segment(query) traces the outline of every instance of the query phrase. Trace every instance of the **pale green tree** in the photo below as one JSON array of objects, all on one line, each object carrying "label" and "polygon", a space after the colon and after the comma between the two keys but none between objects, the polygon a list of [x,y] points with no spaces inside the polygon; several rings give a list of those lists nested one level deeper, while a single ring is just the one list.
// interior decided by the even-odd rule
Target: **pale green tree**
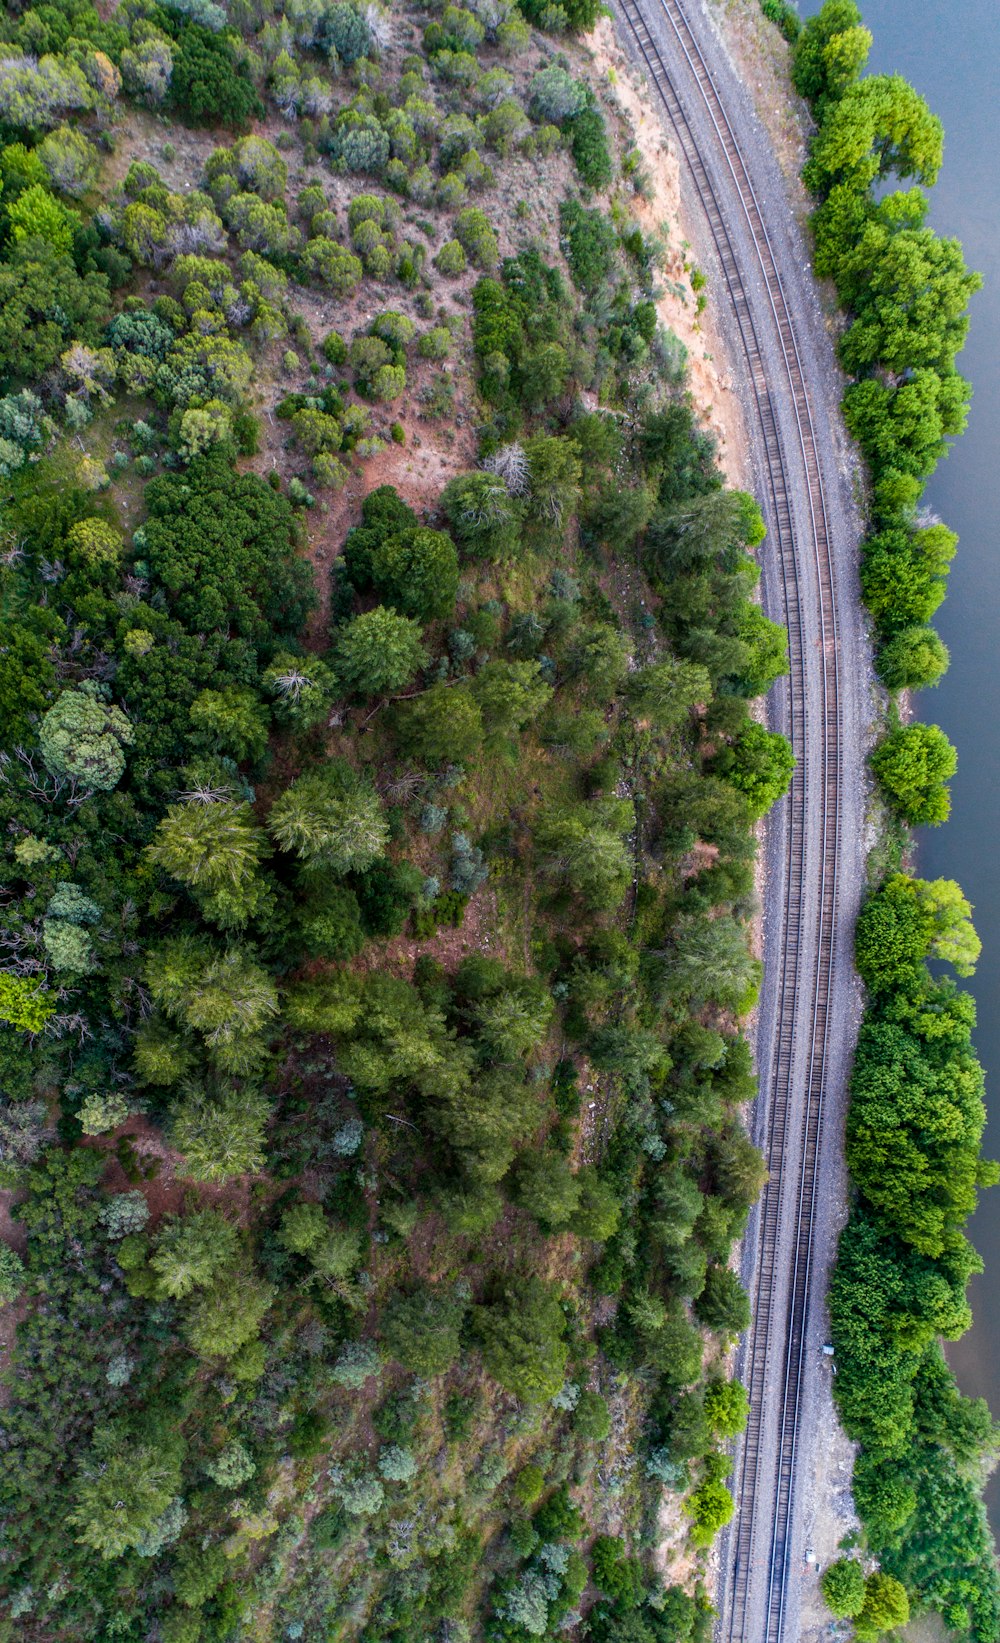
[{"label": "pale green tree", "polygon": [[73,1493],[74,1503],[66,1521],[78,1530],[77,1540],[106,1559],[118,1558],[137,1545],[157,1521],[180,1490],[182,1446],[175,1442],[143,1442],[124,1434],[112,1433],[107,1437],[98,1456],[86,1465]]},{"label": "pale green tree", "polygon": [[208,1209],[194,1212],[183,1217],[172,1217],[162,1224],[149,1263],[157,1277],[159,1290],[174,1299],[183,1298],[193,1290],[209,1283],[220,1267],[231,1264],[237,1252],[239,1240],[236,1228],[216,1211]]},{"label": "pale green tree", "polygon": [[331,760],[299,777],[275,802],[268,818],[268,828],[281,849],[293,852],[311,866],[326,867],[338,873],[363,870],[383,855],[390,835],[380,800],[372,787],[342,760]]},{"label": "pale green tree", "polygon": [[151,859],[172,877],[178,879],[199,899],[206,914],[224,927],[242,925],[260,908],[265,888],[258,869],[268,841],[256,823],[250,806],[227,795],[200,792],[169,806],[147,851]]},{"label": "pale green tree", "polygon": [[172,1114],[170,1127],[173,1143],[184,1156],[185,1173],[197,1181],[222,1182],[238,1175],[257,1172],[263,1165],[265,1157],[264,1131],[269,1114],[267,1102],[259,1092],[232,1087],[222,1092],[210,1094],[196,1088],[190,1088]]},{"label": "pale green tree", "polygon": [[350,620],[339,632],[334,651],[335,666],[338,676],[348,690],[366,696],[376,696],[400,690],[412,681],[428,659],[422,640],[421,626],[418,621],[378,605],[372,610]]}]

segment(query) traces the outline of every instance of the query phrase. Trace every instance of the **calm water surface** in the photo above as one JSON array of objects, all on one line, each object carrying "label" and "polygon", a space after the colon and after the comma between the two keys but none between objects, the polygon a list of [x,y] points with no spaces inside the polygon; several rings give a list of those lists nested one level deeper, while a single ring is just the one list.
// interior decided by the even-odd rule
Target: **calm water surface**
[{"label": "calm water surface", "polygon": [[[1000,791],[1000,162],[1000,3],[996,0],[963,0],[961,7],[941,0],[859,0],[875,41],[869,67],[878,72],[899,72],[918,88],[945,124],[945,165],[931,197],[930,221],[937,231],[961,239],[968,264],[984,273],[985,287],[973,300],[971,336],[958,364],[975,388],[968,429],[927,487],[927,502],[962,537],[946,600],[935,621],[951,652],[951,667],[941,685],[921,698],[921,716],[938,721],[960,750],[951,821],[940,829],[926,831],[919,842],[922,874],[957,878],[972,902],[985,950],[972,986],[978,1005],[977,1050],[986,1068],[990,1117],[985,1149],[1000,1156],[1000,862],[996,840]],[[966,1393],[986,1396],[1000,1416],[1000,1190],[985,1194],[970,1231],[986,1262],[986,1273],[971,1283],[974,1329],[948,1353]],[[994,1475],[987,1496],[994,1532],[1000,1532],[1000,1473]],[[809,15],[820,8],[810,0],[801,9]]]}]

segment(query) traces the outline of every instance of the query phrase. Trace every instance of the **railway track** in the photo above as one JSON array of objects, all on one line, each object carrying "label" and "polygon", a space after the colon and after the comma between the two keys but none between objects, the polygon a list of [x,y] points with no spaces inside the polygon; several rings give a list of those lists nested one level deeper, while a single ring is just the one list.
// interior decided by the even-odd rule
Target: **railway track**
[{"label": "railway track", "polygon": [[[618,0],[618,10],[665,108],[706,214],[743,345],[758,427],[764,511],[780,575],[790,659],[788,728],[797,762],[788,799],[783,920],[778,947],[769,960],[780,965],[767,1119],[769,1179],[760,1203],[754,1319],[743,1351],[742,1370],[750,1396],[750,1420],[736,1457],[737,1518],[724,1543],[719,1637],[726,1643],[790,1643],[786,1617],[792,1569],[790,1560],[818,1174],[831,1005],[839,857],[842,741],[833,555],[818,443],[792,316],[758,198],[727,113],[680,0]],[[717,146],[713,155],[700,152],[689,113],[692,99],[700,98]],[[808,503],[807,540],[795,540],[791,477],[804,479]],[[752,244],[757,269],[741,269],[730,227],[736,212]],[[764,328],[784,365],[779,381],[767,380]],[[658,13],[669,45],[661,49],[643,14]],[[776,395],[792,406],[791,438],[776,412]]]}]

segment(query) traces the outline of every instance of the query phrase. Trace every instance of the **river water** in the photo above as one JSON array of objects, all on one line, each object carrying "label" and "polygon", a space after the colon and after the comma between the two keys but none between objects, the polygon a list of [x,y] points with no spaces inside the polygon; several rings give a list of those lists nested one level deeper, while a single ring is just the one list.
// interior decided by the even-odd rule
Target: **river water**
[{"label": "river water", "polygon": [[[986,1068],[990,1117],[986,1138],[987,1155],[1000,1156],[1000,869],[995,831],[1000,795],[1000,379],[1000,166],[997,162],[997,124],[1000,113],[1000,0],[859,0],[875,42],[868,67],[877,72],[899,72],[923,94],[946,128],[944,166],[931,196],[930,222],[938,232],[961,239],[968,264],[984,273],[985,287],[973,300],[970,338],[958,366],[975,386],[968,428],[929,483],[925,500],[961,538],[945,603],[934,620],[951,653],[951,667],[940,685],[920,697],[920,716],[939,723],[959,749],[959,769],[952,786],[953,814],[944,828],[923,831],[919,844],[919,869],[924,876],[956,878],[972,902],[984,952],[971,987],[978,1004],[977,1050]],[[971,1282],[974,1328],[948,1352],[964,1391],[986,1397],[1000,1416],[1000,1190],[985,1193],[970,1232],[986,1263],[986,1273]],[[986,1497],[995,1534],[1000,1534],[1000,1471],[990,1482]],[[807,0],[801,12],[810,15],[820,7]]]}]

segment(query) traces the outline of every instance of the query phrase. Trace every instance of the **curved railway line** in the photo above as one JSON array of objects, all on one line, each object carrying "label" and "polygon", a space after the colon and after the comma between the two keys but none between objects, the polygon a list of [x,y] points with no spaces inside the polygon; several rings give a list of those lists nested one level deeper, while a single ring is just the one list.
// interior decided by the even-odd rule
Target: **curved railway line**
[{"label": "curved railway line", "polygon": [[[788,799],[781,930],[768,962],[779,966],[767,1111],[766,1157],[770,1174],[759,1208],[754,1319],[743,1351],[742,1371],[750,1396],[750,1420],[736,1458],[737,1518],[724,1543],[719,1636],[728,1643],[788,1643],[791,1548],[823,1115],[826,1092],[841,843],[842,723],[834,560],[820,449],[791,309],[754,184],[700,44],[678,0],[619,0],[618,8],[668,116],[707,218],[745,354],[752,411],[756,413],[762,501],[782,592],[789,640],[789,731],[797,762]],[[690,99],[700,97],[718,148],[712,157],[701,152],[689,113]],[[791,478],[797,465],[808,496],[808,537],[795,539]],[[730,224],[732,212],[739,212],[761,276],[741,265]],[[643,16],[658,9],[667,39],[666,56]],[[782,430],[775,396],[783,396],[794,412]],[[784,368],[779,381],[766,367],[776,345]],[[756,1602],[750,1603],[751,1579],[760,1584]],[[773,327],[766,352],[762,330]]]}]

